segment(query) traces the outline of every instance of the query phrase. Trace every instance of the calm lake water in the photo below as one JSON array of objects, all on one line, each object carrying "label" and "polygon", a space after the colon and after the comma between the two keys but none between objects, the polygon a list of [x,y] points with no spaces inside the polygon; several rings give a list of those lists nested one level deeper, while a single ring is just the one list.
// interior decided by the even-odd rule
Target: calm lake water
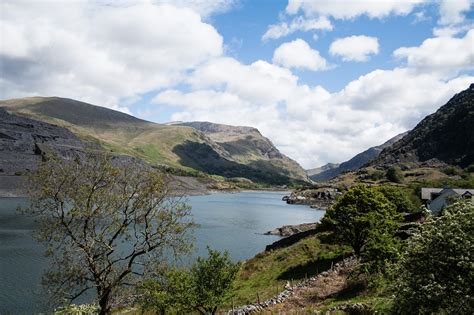
[{"label": "calm lake water", "polygon": [[[192,212],[195,222],[200,226],[194,231],[196,252],[192,255],[206,255],[206,246],[220,250],[228,250],[233,260],[240,260],[247,259],[264,250],[265,246],[279,239],[279,237],[262,235],[262,233],[283,225],[316,222],[322,217],[325,211],[320,211],[304,206],[288,205],[281,200],[284,194],[280,192],[243,192],[232,194],[219,193],[203,196],[195,196],[189,197],[188,202],[192,207]],[[23,206],[27,204],[27,199],[21,198],[0,198],[0,314],[31,314],[49,310],[41,295],[41,276],[48,263],[43,256],[43,248],[31,238],[31,232],[35,225],[34,221],[30,218],[17,214],[15,210],[18,206]]]}]

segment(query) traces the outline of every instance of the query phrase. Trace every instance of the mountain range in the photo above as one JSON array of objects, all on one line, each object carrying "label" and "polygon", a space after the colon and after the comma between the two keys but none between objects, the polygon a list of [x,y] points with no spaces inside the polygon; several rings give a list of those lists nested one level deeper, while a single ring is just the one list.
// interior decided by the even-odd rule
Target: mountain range
[{"label": "mountain range", "polygon": [[465,167],[474,163],[474,83],[469,88],[455,95],[434,113],[423,119],[413,130],[395,137],[381,145],[367,149],[342,164],[330,164],[305,172],[298,163],[284,155],[265,137],[256,128],[217,124],[209,122],[184,122],[169,124],[159,124],[140,119],[124,113],[70,99],[51,97],[33,97],[0,101],[0,178],[0,190],[27,171],[32,170],[48,151],[54,151],[64,158],[85,150],[108,151],[118,157],[132,157],[141,159],[153,166],[163,168],[174,175],[211,176],[237,182],[250,182],[271,185],[285,185],[306,183],[309,175],[313,181],[326,181],[345,173],[367,167],[383,170],[397,164],[404,170],[422,167],[440,168],[447,164]]},{"label": "mountain range", "polygon": [[339,164],[333,163],[329,163],[321,167],[309,170],[307,172],[311,180],[318,182],[326,181],[336,177],[344,172],[356,170],[362,167],[368,163],[376,159],[384,149],[389,147],[399,140],[404,137],[408,133],[402,133],[390,139],[384,143],[378,146],[372,147],[356,155],[347,161]]},{"label": "mountain range", "polygon": [[[55,151],[59,146],[60,137],[48,134],[47,130],[58,129],[58,133],[72,135],[81,148],[109,151],[116,155],[130,156],[142,159],[152,165],[165,168],[176,174],[191,175],[207,174],[225,177],[226,179],[240,178],[254,182],[275,185],[283,185],[306,182],[308,178],[299,164],[280,153],[270,141],[254,128],[229,126],[206,123],[193,123],[177,125],[158,124],[140,119],[124,113],[74,100],[55,97],[30,97],[25,98],[0,101],[0,107],[4,108],[3,117],[9,117],[10,124],[5,118],[0,121],[0,133],[5,135],[0,138],[3,147],[13,149],[26,145],[31,149],[40,146],[48,146]],[[10,127],[19,121],[23,124],[32,126],[29,135],[15,133]],[[7,164],[10,157],[6,157],[6,150],[0,150],[0,169],[3,169],[3,175],[11,175],[3,165]],[[19,158],[15,172],[20,173],[21,158]],[[25,162],[24,170],[34,166]],[[41,155],[37,150],[29,151]]]},{"label": "mountain range", "polygon": [[442,106],[434,113],[424,118],[414,129],[398,135],[379,146],[372,147],[356,155],[349,160],[340,164],[330,163],[318,168],[307,170],[307,174],[313,181],[322,182],[330,180],[346,172],[357,170],[366,167],[385,169],[396,165],[404,169],[410,169],[424,167],[441,168],[447,164],[462,167],[466,167],[474,162],[474,83],[469,88],[453,96],[446,104]]}]

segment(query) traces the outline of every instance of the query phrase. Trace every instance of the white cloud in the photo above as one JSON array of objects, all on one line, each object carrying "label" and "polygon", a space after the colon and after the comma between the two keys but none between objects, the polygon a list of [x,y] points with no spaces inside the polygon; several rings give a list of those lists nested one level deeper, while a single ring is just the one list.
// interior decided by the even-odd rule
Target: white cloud
[{"label": "white cloud", "polygon": [[197,13],[202,17],[206,18],[217,14],[224,13],[239,5],[240,0],[171,0],[94,0],[95,3],[108,6],[109,7],[127,7],[144,4],[150,4],[161,5],[163,4],[172,5],[179,8],[186,8],[191,9]]},{"label": "white cloud", "polygon": [[152,103],[157,104],[165,104],[174,106],[178,106],[195,110],[197,109],[207,111],[211,111],[216,108],[220,110],[227,108],[239,108],[251,105],[247,102],[243,101],[238,95],[226,92],[220,92],[213,90],[202,90],[186,93],[184,93],[178,90],[168,90],[159,94],[153,98]]},{"label": "white cloud", "polygon": [[427,0],[353,0],[349,1],[337,0],[322,0],[318,1],[296,0],[289,0],[286,10],[287,14],[297,14],[300,10],[307,16],[330,16],[336,19],[351,19],[365,14],[371,18],[383,18],[392,14],[395,15],[407,15],[418,5],[427,2]]},{"label": "white cloud", "polygon": [[185,72],[210,59],[221,55],[223,50],[223,39],[211,25],[202,22],[200,15],[191,9],[180,8],[165,4],[156,5],[145,3],[129,5],[129,2],[114,3],[114,6],[105,6],[82,1],[65,3],[51,2],[8,1],[2,4],[2,21],[1,25],[2,41],[0,47],[0,61],[2,68],[2,79],[0,83],[0,98],[21,97],[31,95],[54,95],[75,98],[115,108],[121,99],[130,98],[148,91],[171,86],[182,79]]},{"label": "white cloud", "polygon": [[394,56],[400,58],[406,59],[407,65],[411,68],[423,73],[434,74],[445,77],[451,77],[457,75],[462,71],[474,69],[474,28],[466,33],[463,38],[447,37],[439,37],[427,39],[418,47],[402,47],[394,51]]},{"label": "white cloud", "polygon": [[[192,1],[192,10],[183,6],[187,1],[169,4],[135,1],[70,2],[66,4],[25,1],[2,1],[0,56],[0,97],[7,98],[39,94],[70,97],[122,110],[117,104],[123,100],[133,100],[144,92],[160,91],[154,99],[154,103],[175,106],[180,110],[171,117],[178,120],[205,120],[238,125],[256,126],[285,153],[308,167],[329,162],[340,162],[371,146],[376,145],[413,126],[426,115],[433,112],[453,95],[474,82],[474,77],[462,74],[473,68],[472,43],[474,34],[453,13],[444,28],[464,28],[468,33],[457,39],[451,33],[425,40],[419,47],[401,47],[393,55],[407,61],[405,66],[390,70],[375,70],[349,83],[338,92],[330,93],[321,86],[310,86],[299,82],[299,78],[286,67],[318,69],[327,67],[327,62],[303,40],[282,44],[275,52],[274,64],[261,60],[246,65],[223,54],[223,39],[213,27],[201,19],[226,10],[234,1]],[[348,5],[346,1],[290,2],[288,12],[292,14],[302,11],[308,16],[296,18],[279,33],[275,31],[273,38],[301,30],[329,29],[329,21],[320,16],[348,19],[363,15],[378,19],[391,14],[408,14],[420,1],[356,1]],[[350,58],[363,59],[376,51],[373,47],[369,52],[360,52]],[[176,89],[178,84],[188,84],[189,92]],[[105,11],[104,2],[110,3]]]},{"label": "white cloud", "polygon": [[331,23],[326,17],[307,19],[301,16],[294,19],[289,23],[283,22],[278,24],[270,25],[265,33],[262,37],[262,40],[275,39],[281,38],[294,33],[294,32],[301,31],[324,30],[330,30],[334,29]]},{"label": "white cloud", "polygon": [[290,42],[284,43],[277,48],[274,52],[273,59],[273,63],[281,65],[287,68],[295,68],[306,69],[314,71],[324,70],[329,67],[327,61],[322,57],[318,51],[311,48],[308,43],[301,39],[297,39]]},{"label": "white cloud", "polygon": [[361,35],[353,36],[336,39],[330,46],[330,53],[333,55],[341,56],[344,61],[356,61],[361,62],[369,60],[370,56],[378,54],[379,50],[378,38]]},{"label": "white cloud", "polygon": [[399,133],[411,128],[426,115],[433,112],[453,95],[468,86],[474,80],[473,76],[464,76],[446,81],[435,76],[414,71],[408,68],[399,68],[391,70],[375,70],[351,82],[342,90],[331,94],[320,86],[312,87],[300,83],[287,71],[262,61],[249,65],[242,64],[233,59],[225,58],[211,63],[193,73],[191,81],[195,83],[193,92],[166,91],[156,96],[155,103],[179,106],[180,110],[172,116],[172,120],[204,120],[227,124],[255,126],[273,141],[282,152],[296,159],[305,167],[311,167],[329,162],[341,162],[371,146],[378,145]]},{"label": "white cloud", "polygon": [[473,0],[440,0],[440,17],[439,24],[444,25],[456,24],[463,23],[465,19],[464,12],[468,11],[474,2]]},{"label": "white cloud", "polygon": [[466,32],[472,29],[474,29],[474,24],[470,23],[465,23],[463,24],[457,24],[449,25],[438,27],[433,28],[433,35],[437,37],[452,37]]},{"label": "white cloud", "polygon": [[[350,82],[338,92],[331,93],[320,86],[309,86],[298,82],[298,78],[287,69],[260,60],[247,66],[231,58],[220,58],[207,63],[193,72],[188,81],[192,89],[189,93],[174,91],[166,91],[159,94],[155,100],[158,104],[167,104],[182,108],[172,116],[173,120],[204,120],[227,124],[256,126],[265,136],[270,138],[281,151],[295,159],[307,168],[330,162],[341,162],[372,146],[377,145],[402,132],[412,128],[423,118],[444,104],[456,93],[468,87],[474,80],[474,76],[464,75],[452,78],[429,71],[420,71],[418,64],[431,64],[430,58],[435,58],[426,52],[429,46],[425,40],[419,47],[412,47],[410,53],[416,53],[417,57],[416,62],[407,62],[406,66],[389,70],[375,70]],[[466,41],[467,38],[446,40],[443,44],[452,48],[438,49],[436,58],[450,58],[450,50],[460,50],[457,40]],[[470,66],[465,63],[456,63],[455,67],[465,70]]]},{"label": "white cloud", "polygon": [[440,37],[449,37],[457,35],[465,32],[469,30],[474,28],[474,24],[467,20],[464,14],[465,12],[470,10],[470,9],[474,3],[474,0],[440,0],[439,7],[439,13],[440,17],[438,21],[438,27],[433,28],[433,35]]},{"label": "white cloud", "polygon": [[293,87],[297,85],[298,78],[287,69],[269,63],[265,61],[259,60],[249,65],[244,65],[232,58],[217,58],[205,64],[190,75],[186,81],[192,86],[194,90],[209,89],[222,90],[224,89],[230,93],[239,95],[243,99],[251,99],[253,104],[259,105],[278,102],[287,98],[293,92]]}]

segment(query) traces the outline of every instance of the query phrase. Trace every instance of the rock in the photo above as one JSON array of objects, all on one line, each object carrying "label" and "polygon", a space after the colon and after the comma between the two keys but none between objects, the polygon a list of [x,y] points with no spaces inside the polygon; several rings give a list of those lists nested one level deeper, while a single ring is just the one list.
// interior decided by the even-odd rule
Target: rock
[{"label": "rock", "polygon": [[266,235],[275,235],[287,237],[299,233],[314,229],[317,227],[317,223],[302,223],[304,224],[292,225],[286,225],[264,233]]}]

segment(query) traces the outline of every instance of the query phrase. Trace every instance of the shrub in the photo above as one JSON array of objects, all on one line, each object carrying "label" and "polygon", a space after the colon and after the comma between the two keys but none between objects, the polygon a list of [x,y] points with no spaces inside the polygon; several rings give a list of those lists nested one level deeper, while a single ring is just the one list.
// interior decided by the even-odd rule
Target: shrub
[{"label": "shrub", "polygon": [[202,314],[215,314],[218,308],[226,299],[229,293],[232,288],[232,284],[240,267],[238,263],[234,263],[230,260],[228,252],[221,253],[208,248],[208,258],[203,258],[199,257],[193,265],[190,270],[180,269],[172,269],[161,272],[159,276],[152,280],[146,281],[140,289],[140,294],[142,298],[141,304],[144,310],[153,310],[164,315],[167,311],[182,313],[190,313],[194,310]]},{"label": "shrub", "polygon": [[410,213],[418,211],[417,207],[410,198],[410,196],[403,188],[395,186],[390,186],[386,185],[384,186],[380,186],[378,189],[388,200],[396,206],[397,212],[402,213]]},{"label": "shrub", "polygon": [[474,173],[474,163],[472,164],[470,164],[467,168],[466,166],[466,171],[472,173]]},{"label": "shrub", "polygon": [[386,173],[386,178],[390,181],[396,183],[401,183],[404,181],[404,177],[402,172],[400,168],[395,166],[393,166],[388,169]]},{"label": "shrub", "polygon": [[421,232],[410,239],[406,252],[401,261],[396,289],[396,298],[393,311],[397,314],[471,314],[474,309],[474,292],[472,284],[474,283],[474,204],[465,202],[458,202],[447,207],[444,214],[439,217],[435,217],[422,226]]},{"label": "shrub", "polygon": [[460,172],[456,167],[450,166],[448,167],[447,167],[443,169],[442,170],[443,173],[450,176],[459,175],[460,173]]}]

